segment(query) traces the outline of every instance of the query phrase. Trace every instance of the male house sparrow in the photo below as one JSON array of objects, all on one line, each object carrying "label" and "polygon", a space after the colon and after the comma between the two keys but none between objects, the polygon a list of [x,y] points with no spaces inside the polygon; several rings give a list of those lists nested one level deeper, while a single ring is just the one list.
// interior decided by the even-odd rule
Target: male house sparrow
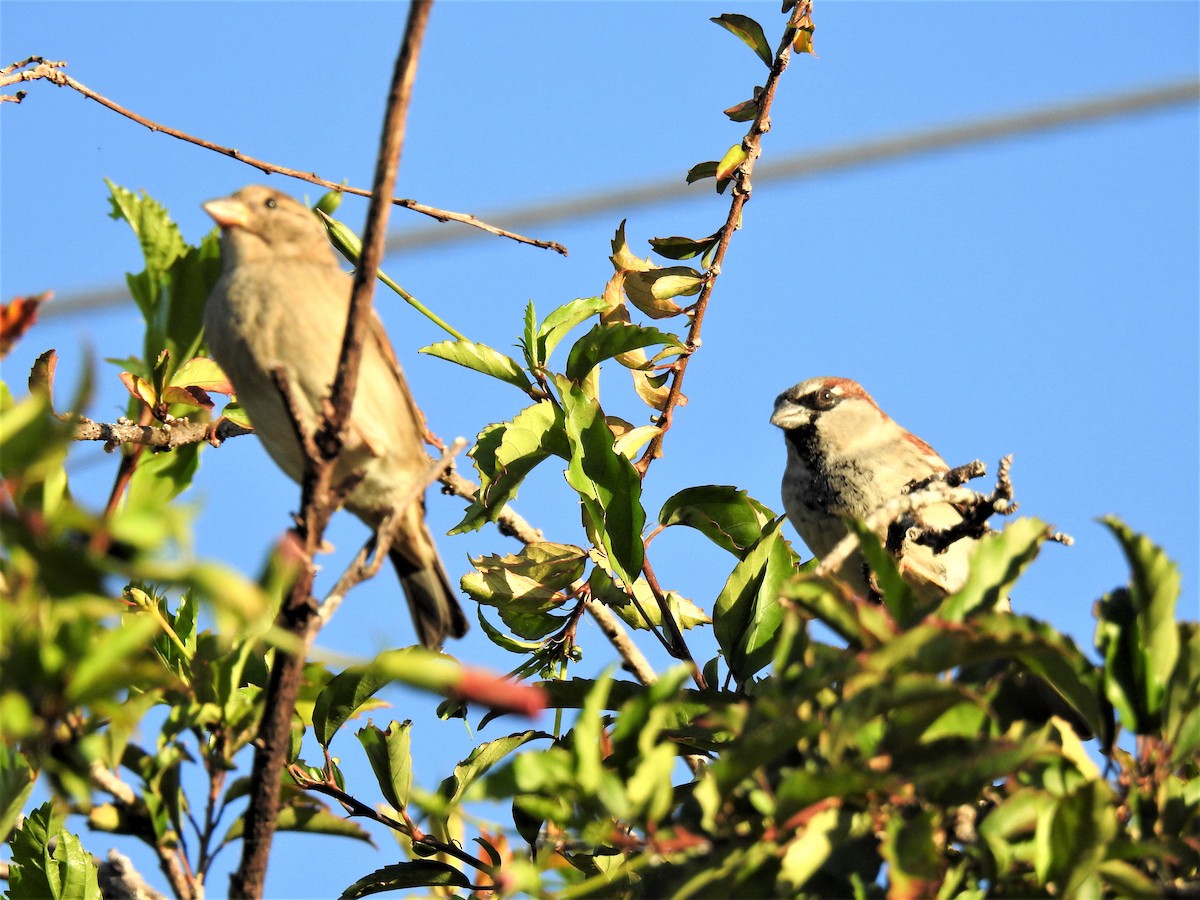
[{"label": "male house sparrow", "polygon": [[[301,481],[305,460],[280,393],[270,375],[276,366],[285,368],[305,430],[315,430],[322,398],[328,396],[334,379],[348,314],[352,278],[341,269],[316,215],[293,198],[267,187],[251,186],[202,206],[220,227],[223,271],[204,308],[207,346],[229,378],[272,460],[294,480]],[[339,466],[339,477],[361,467],[366,474],[345,504],[366,525],[377,531],[386,517],[410,495],[429,464],[422,444],[423,422],[378,317],[373,315],[364,349],[355,399]],[[461,637],[468,623],[449,583],[426,524],[423,502],[407,504],[396,527],[390,554],[406,593],[419,639],[427,647],[440,647],[447,636]]]},{"label": "male house sparrow", "polygon": [[[788,518],[818,559],[829,553],[848,532],[846,519],[862,520],[889,501],[900,496],[907,485],[950,468],[929,445],[893,421],[858,383],[844,378],[816,377],[799,383],[777,396],[771,422],[785,431],[787,463],[782,483],[782,497]],[[960,588],[966,580],[974,539],[959,539],[940,555],[924,545],[910,543],[899,561],[901,572],[923,601],[933,601]],[[939,529],[949,528],[963,520],[956,508],[944,503],[923,508],[915,514],[918,524]],[[865,597],[868,589],[860,553],[848,558],[837,574]],[[886,528],[879,536],[886,539]]]}]

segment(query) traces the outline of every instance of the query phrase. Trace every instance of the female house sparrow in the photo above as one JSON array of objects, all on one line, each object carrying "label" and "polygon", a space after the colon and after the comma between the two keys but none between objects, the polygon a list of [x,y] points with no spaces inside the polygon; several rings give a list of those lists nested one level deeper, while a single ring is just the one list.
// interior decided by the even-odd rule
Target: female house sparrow
[{"label": "female house sparrow", "polygon": [[[251,186],[202,206],[220,227],[223,271],[204,308],[207,346],[229,378],[272,460],[294,480],[301,481],[305,460],[283,400],[270,375],[273,367],[284,366],[305,428],[311,432],[317,425],[321,400],[330,394],[348,314],[352,280],[340,267],[319,220],[308,208],[286,195],[267,187]],[[387,515],[409,496],[429,464],[422,443],[423,423],[378,317],[373,317],[364,349],[358,385],[338,472],[339,477],[361,467],[366,475],[350,495],[345,506],[368,526],[377,531]],[[408,503],[396,528],[390,554],[408,599],[418,637],[424,646],[439,647],[447,636],[461,637],[468,624],[447,578],[424,519],[424,503]]]},{"label": "female house sparrow", "polygon": [[[822,559],[848,532],[846,519],[862,520],[890,500],[900,496],[907,485],[950,468],[929,445],[893,421],[858,383],[844,378],[818,377],[799,383],[777,396],[771,422],[785,431],[787,463],[782,483],[782,496],[787,516],[813,554]],[[960,539],[939,555],[929,547],[910,543],[899,561],[901,571],[923,601],[933,601],[960,588],[965,583],[974,540]],[[915,512],[918,524],[941,530],[962,522],[962,515],[950,504],[936,504]],[[838,575],[866,597],[868,589],[861,555],[855,553],[841,566]]]}]

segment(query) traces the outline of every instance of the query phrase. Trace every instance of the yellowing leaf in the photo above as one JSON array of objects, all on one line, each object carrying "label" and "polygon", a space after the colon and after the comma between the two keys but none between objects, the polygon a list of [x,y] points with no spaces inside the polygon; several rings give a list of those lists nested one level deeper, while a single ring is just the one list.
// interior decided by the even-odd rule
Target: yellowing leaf
[{"label": "yellowing leaf", "polygon": [[807,53],[816,56],[813,47],[813,35],[815,27],[810,15],[806,14],[799,21],[797,31],[792,43],[793,50],[797,53]]},{"label": "yellowing leaf", "polygon": [[168,384],[174,387],[197,387],[205,391],[229,395],[233,393],[233,388],[226,375],[214,360],[204,357],[195,357],[188,360],[175,371]]},{"label": "yellowing leaf", "polygon": [[119,378],[133,397],[141,400],[148,405],[154,406],[157,401],[157,395],[152,384],[139,376],[129,372],[121,372]]},{"label": "yellowing leaf", "polygon": [[735,170],[747,160],[748,154],[744,147],[739,143],[728,150],[717,165],[715,176],[719,181],[731,177]]}]

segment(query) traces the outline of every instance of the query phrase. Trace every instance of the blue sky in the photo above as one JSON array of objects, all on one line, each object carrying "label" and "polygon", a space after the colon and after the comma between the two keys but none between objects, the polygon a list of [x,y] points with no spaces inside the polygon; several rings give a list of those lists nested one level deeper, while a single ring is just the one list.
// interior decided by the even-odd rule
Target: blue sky
[{"label": "blue sky", "polygon": [[[1128,577],[1117,545],[1094,520],[1112,512],[1161,543],[1183,569],[1182,615],[1197,616],[1198,551],[1198,135],[1196,107],[1179,107],[801,180],[758,184],[728,256],[685,387],[689,398],[646,485],[647,512],[687,485],[732,482],[776,509],[784,446],[768,419],[777,392],[814,374],[856,377],[897,420],[932,443],[951,464],[1015,453],[1014,477],[1021,509],[1075,535],[1075,548],[1048,547],[1014,596],[1016,609],[1046,618],[1090,647],[1092,602]],[[750,51],[707,19],[726,11],[756,16],[774,43],[781,26],[778,3],[445,3],[434,9],[418,76],[398,192],[429,204],[479,214],[657,179],[679,179],[696,162],[719,157],[743,132],[720,112],[746,97],[765,72]],[[36,54],[68,61],[72,77],[147,117],[269,160],[365,187],[370,181],[383,101],[406,10],[392,3],[9,3],[0,11],[4,62]],[[823,3],[817,5],[816,59],[798,59],[783,78],[763,159],[1197,76],[1199,9],[1195,3]],[[0,114],[1,287],[4,298],[53,288],[60,295],[118,283],[141,263],[128,228],[108,219],[104,179],[147,191],[170,208],[192,242],[212,226],[198,204],[265,177],[246,166],[147,130],[71,92],[42,83]],[[388,258],[388,273],[474,339],[505,350],[515,343],[528,299],[543,313],[572,298],[600,293],[610,272],[609,243],[623,211],[528,229],[570,247],[568,258],[493,238],[478,239]],[[197,512],[197,553],[254,572],[299,496],[250,438],[207,453],[190,500]],[[415,352],[442,335],[386,291],[376,296],[411,384],[434,430],[449,440],[515,414],[523,398],[510,388]],[[130,306],[44,321],[4,363],[4,380],[19,387],[37,353],[56,346],[64,385],[78,374],[85,349],[115,358],[139,351],[138,315]],[[397,856],[379,833],[380,850],[284,835],[268,883],[270,896],[328,896]],[[353,594],[319,644],[361,656],[409,641],[411,627],[389,575]],[[659,580],[709,609],[733,561],[693,534],[666,533],[651,545]],[[647,237],[710,234],[722,222],[728,201],[699,184],[690,198],[627,211],[632,250],[648,256]],[[473,745],[460,724],[432,720],[425,699],[397,691],[382,719],[416,717],[417,779],[433,787]],[[522,490],[516,506],[553,540],[581,541],[579,520],[559,471],[547,465]],[[490,530],[439,542],[450,573],[463,574],[467,556],[516,548]],[[110,486],[112,459],[80,447],[73,488],[99,504]],[[466,660],[507,670],[516,661],[491,647],[478,629],[451,649]],[[92,416],[111,420],[126,402],[114,369],[102,367]],[[639,423],[646,420],[619,370],[605,376],[605,405]],[[347,516],[332,529],[334,573],[363,538],[362,526]],[[582,674],[594,673],[613,657],[600,634],[585,633]],[[430,494],[430,523],[442,533],[459,519],[460,502]],[[339,748],[365,800],[376,799],[354,745]],[[273,176],[268,183],[315,200],[321,189]],[[348,197],[341,218],[360,227],[366,202]],[[393,228],[424,227],[429,221],[397,209]],[[83,835],[90,850],[104,852],[108,836]],[[478,737],[496,738],[510,725],[497,722]],[[706,636],[697,640],[698,659],[712,655]],[[318,866],[296,860],[321,851]]]}]

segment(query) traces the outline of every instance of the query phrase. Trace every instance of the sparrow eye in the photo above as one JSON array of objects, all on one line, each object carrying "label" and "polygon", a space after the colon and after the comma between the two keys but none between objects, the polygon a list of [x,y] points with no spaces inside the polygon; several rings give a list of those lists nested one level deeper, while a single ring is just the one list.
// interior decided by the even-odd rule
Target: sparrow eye
[{"label": "sparrow eye", "polygon": [[830,388],[825,388],[816,392],[813,397],[813,404],[816,409],[823,410],[828,410],[833,408],[837,402],[837,396]]},{"label": "sparrow eye", "polygon": [[268,197],[264,202],[264,206],[269,209],[274,209],[277,205],[277,201],[273,198]]}]

